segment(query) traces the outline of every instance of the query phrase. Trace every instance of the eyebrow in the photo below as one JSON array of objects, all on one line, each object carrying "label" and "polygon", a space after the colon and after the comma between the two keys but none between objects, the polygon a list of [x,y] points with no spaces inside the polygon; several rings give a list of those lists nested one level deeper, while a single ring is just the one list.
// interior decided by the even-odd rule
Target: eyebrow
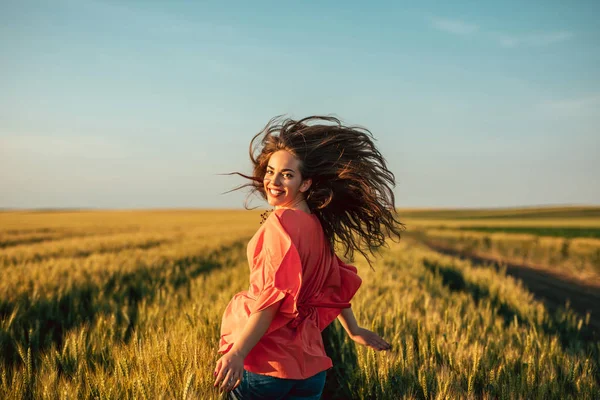
[{"label": "eyebrow", "polygon": [[[296,172],[292,169],[282,169],[281,172],[287,172],[285,171],[294,172],[294,173]],[[272,166],[268,165],[267,168],[274,169]]]}]

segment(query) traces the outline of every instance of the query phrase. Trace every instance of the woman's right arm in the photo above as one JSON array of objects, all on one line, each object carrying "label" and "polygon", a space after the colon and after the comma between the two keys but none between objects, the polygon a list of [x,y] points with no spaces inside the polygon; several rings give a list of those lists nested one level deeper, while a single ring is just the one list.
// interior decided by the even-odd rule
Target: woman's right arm
[{"label": "woman's right arm", "polygon": [[362,345],[368,346],[376,350],[387,350],[391,349],[391,345],[384,340],[378,335],[376,333],[364,328],[359,327],[351,308],[342,309],[342,310],[338,318],[348,335],[352,340]]}]

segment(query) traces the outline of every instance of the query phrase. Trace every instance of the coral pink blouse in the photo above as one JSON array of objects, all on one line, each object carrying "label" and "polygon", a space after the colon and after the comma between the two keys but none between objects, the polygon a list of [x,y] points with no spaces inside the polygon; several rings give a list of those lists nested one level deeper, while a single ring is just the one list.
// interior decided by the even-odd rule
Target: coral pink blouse
[{"label": "coral pink blouse", "polygon": [[341,309],[350,307],[350,301],[362,283],[355,267],[343,263],[336,255],[332,255],[318,218],[301,210],[276,209],[267,219],[248,243],[247,253],[250,269],[250,290],[237,293],[228,304],[222,319],[219,352],[224,354],[229,351],[242,331],[249,316],[282,300],[279,310],[269,328],[245,359],[244,368],[254,373],[289,379],[305,379],[332,367],[332,361],[325,353],[321,332],[341,313]]}]

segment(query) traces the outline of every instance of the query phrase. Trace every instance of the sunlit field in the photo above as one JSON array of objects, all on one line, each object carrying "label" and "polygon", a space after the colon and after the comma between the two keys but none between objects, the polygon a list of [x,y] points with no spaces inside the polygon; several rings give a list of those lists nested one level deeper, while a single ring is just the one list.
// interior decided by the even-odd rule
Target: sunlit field
[{"label": "sunlit field", "polygon": [[421,241],[437,247],[453,249],[465,255],[488,256],[498,260],[529,265],[539,269],[544,269],[571,278],[582,280],[592,280],[600,284],[600,207],[557,207],[555,208],[541,208],[494,210],[405,210],[403,214],[408,226],[408,234]]},{"label": "sunlit field", "polygon": [[[192,210],[146,211],[0,212],[0,399],[90,399],[218,399],[223,397],[212,386],[221,316],[232,295],[248,287],[247,241],[259,226],[261,211]],[[514,258],[590,276],[599,274],[595,260],[599,239],[594,236],[537,235],[531,232],[463,230],[467,227],[555,227],[600,229],[600,214],[590,209],[560,209],[550,216],[544,208],[495,213],[463,212],[459,215],[443,210],[420,215],[414,209],[401,214],[408,227],[406,238],[382,251],[371,270],[363,258],[354,260],[364,283],[351,304],[359,322],[392,343],[392,351],[379,353],[353,344],[336,320],[323,334],[326,348],[336,367],[329,371],[323,399],[426,399],[475,398],[497,399],[600,398],[600,344],[589,323],[591,317],[564,306],[552,311],[501,268],[477,265],[466,259],[441,254],[423,244],[433,239],[458,248],[464,245],[499,257]]]}]

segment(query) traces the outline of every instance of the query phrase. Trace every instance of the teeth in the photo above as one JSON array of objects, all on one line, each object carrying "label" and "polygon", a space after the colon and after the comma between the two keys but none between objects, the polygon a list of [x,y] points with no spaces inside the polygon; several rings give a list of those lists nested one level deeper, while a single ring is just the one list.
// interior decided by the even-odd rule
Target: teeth
[{"label": "teeth", "polygon": [[272,189],[270,189],[271,194],[276,195],[278,195],[284,193],[283,191],[279,191]]}]

